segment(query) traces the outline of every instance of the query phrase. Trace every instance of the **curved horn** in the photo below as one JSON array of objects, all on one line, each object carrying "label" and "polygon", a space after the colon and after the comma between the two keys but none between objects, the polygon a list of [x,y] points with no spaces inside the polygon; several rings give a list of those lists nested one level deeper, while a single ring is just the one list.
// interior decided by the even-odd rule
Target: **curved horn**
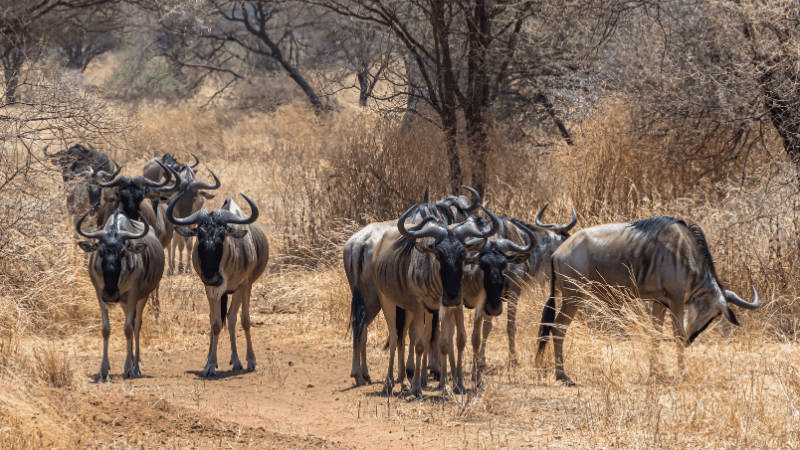
[{"label": "curved horn", "polygon": [[481,198],[480,194],[474,189],[470,187],[465,185],[461,185],[460,187],[468,191],[472,194],[472,203],[464,207],[459,204],[458,206],[465,211],[469,213],[475,210],[478,206],[480,204]]},{"label": "curved horn", "polygon": [[422,203],[429,203],[429,185],[427,185],[425,189]]},{"label": "curved horn", "polygon": [[207,210],[199,210],[193,214],[186,218],[182,219],[174,217],[173,212],[174,208],[177,203],[189,190],[183,192],[172,200],[168,206],[166,212],[166,218],[172,223],[178,225],[191,225],[196,224],[199,219],[209,214]]},{"label": "curved horn", "polygon": [[529,243],[527,247],[522,247],[516,244],[512,240],[504,239],[498,240],[498,245],[502,253],[506,253],[508,251],[512,251],[518,253],[530,253],[534,249],[538,242],[535,235],[533,231],[528,228],[524,226],[519,224],[514,224],[519,228],[520,228],[528,235]]},{"label": "curved horn", "polygon": [[[134,178],[134,182],[138,187],[143,188],[147,187],[154,188],[160,188],[164,187],[169,184],[172,180],[173,175],[171,171],[167,167],[167,166],[160,161],[156,160],[156,161],[161,167],[165,172],[165,178],[162,182],[158,183],[146,178],[142,176],[137,176]],[[175,186],[168,188],[171,189]]]},{"label": "curved horn", "polygon": [[192,165],[188,165],[186,166],[193,169],[199,165],[199,160],[196,155],[192,154],[190,155],[195,159],[195,163]]},{"label": "curved horn", "polygon": [[737,294],[732,291],[725,290],[725,298],[728,303],[731,303],[745,309],[755,309],[759,307],[759,299],[758,295],[754,286],[750,286],[752,287],[754,299],[752,303],[750,303],[740,298]]},{"label": "curved horn", "polygon": [[570,223],[561,226],[560,228],[562,233],[567,232],[573,228],[576,224],[578,219],[574,206],[572,208],[572,219]]},{"label": "curved horn", "polygon": [[113,178],[107,182],[102,182],[98,183],[99,186],[104,188],[113,187],[126,187],[131,184],[131,180],[128,176],[124,175],[117,178]]},{"label": "curved horn", "polygon": [[190,188],[195,191],[202,189],[212,190],[220,188],[221,183],[217,176],[209,169],[208,170],[214,179],[215,183],[216,184],[212,185],[196,180],[191,183]]},{"label": "curved horn", "polygon": [[535,224],[540,227],[550,229],[558,226],[555,224],[543,224],[541,221],[543,215],[549,204],[545,204],[536,216],[535,219]]},{"label": "curved horn", "polygon": [[85,170],[81,172],[74,175],[72,176],[76,178],[81,178],[88,175],[90,176],[93,175],[94,172],[92,168],[90,167]]},{"label": "curved horn", "polygon": [[242,193],[239,194],[249,203],[251,210],[251,216],[249,217],[243,218],[227,210],[221,210],[225,212],[224,217],[227,223],[232,224],[239,224],[243,225],[250,224],[256,221],[259,215],[259,211],[257,205],[248,197]]},{"label": "curved horn", "polygon": [[120,238],[128,240],[133,239],[138,239],[142,238],[147,235],[150,228],[149,222],[143,217],[145,216],[140,216],[142,220],[141,220],[144,224],[144,229],[142,233],[138,235],[137,234],[125,231],[120,231],[118,234]]},{"label": "curved horn", "polygon": [[447,232],[444,228],[438,225],[433,225],[429,226],[423,230],[415,231],[406,229],[405,222],[407,218],[419,205],[415,204],[401,215],[397,223],[397,227],[400,234],[407,238],[416,240],[426,237],[431,237],[435,238],[437,242],[441,240],[446,236]]},{"label": "curved horn", "polygon": [[106,234],[105,230],[100,230],[95,232],[89,233],[82,231],[81,227],[84,220],[92,211],[90,210],[85,213],[79,220],[76,225],[76,230],[78,234],[84,237],[92,239],[100,239]]},{"label": "curved horn", "polygon": [[486,232],[481,232],[472,221],[465,221],[460,224],[453,230],[456,235],[463,243],[468,237],[487,238],[497,233],[500,227],[500,222],[498,218],[482,205],[479,205],[482,210],[490,217],[492,224],[491,229]]},{"label": "curved horn", "polygon": [[178,171],[171,166],[166,166],[167,170],[173,174],[171,175],[175,178],[175,182],[172,187],[168,187],[156,189],[166,195],[171,195],[178,192],[182,185],[183,180],[178,173]]},{"label": "curved horn", "polygon": [[106,173],[108,172],[102,171],[103,170],[97,172],[96,177],[98,179],[102,179],[108,177],[109,180],[112,180],[118,176],[122,168],[116,161],[112,161],[116,167],[116,170],[111,174]]}]

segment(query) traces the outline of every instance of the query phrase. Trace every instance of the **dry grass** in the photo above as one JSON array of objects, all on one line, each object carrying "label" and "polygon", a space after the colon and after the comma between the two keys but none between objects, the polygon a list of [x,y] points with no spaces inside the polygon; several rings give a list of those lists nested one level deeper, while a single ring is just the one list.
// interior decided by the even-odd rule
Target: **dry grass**
[{"label": "dry grass", "polygon": [[[564,223],[573,204],[580,214],[579,228],[612,221],[628,221],[659,214],[678,216],[703,225],[725,286],[746,296],[752,283],[762,295],[762,308],[756,312],[740,313],[741,329],[718,322],[687,350],[687,375],[679,377],[669,333],[655,333],[637,301],[630,299],[622,316],[610,312],[601,301],[591,302],[570,328],[566,344],[566,369],[580,387],[568,390],[553,382],[551,352],[543,369],[532,362],[544,293],[534,286],[526,289],[520,303],[517,339],[519,366],[508,366],[504,318],[497,320],[488,348],[488,388],[483,393],[411,403],[392,402],[391,421],[421,421],[442,426],[476,424],[477,435],[463,437],[470,447],[673,448],[799,448],[800,436],[800,352],[796,344],[800,323],[797,280],[800,241],[795,169],[769,141],[761,152],[731,168],[676,163],[664,150],[669,144],[627,132],[628,115],[621,103],[611,103],[593,122],[585,123],[576,147],[554,147],[545,152],[504,142],[501,134],[493,137],[497,150],[491,163],[490,206],[496,213],[531,220],[544,202],[552,203],[547,216]],[[252,311],[258,314],[282,314],[294,332],[283,339],[314,348],[333,341],[346,348],[350,293],[340,262],[341,244],[362,224],[397,216],[430,184],[435,196],[445,196],[446,177],[442,177],[443,143],[436,131],[422,125],[411,134],[399,132],[399,121],[356,111],[317,116],[302,106],[286,105],[273,112],[242,114],[153,105],[140,108],[133,121],[139,124],[128,148],[115,152],[128,175],[138,173],[145,160],[169,150],[183,159],[194,153],[223,180],[223,187],[205,207],[212,210],[243,191],[263,208],[258,223],[267,231],[271,246],[270,274],[254,286]],[[69,354],[101,350],[99,310],[64,211],[55,212],[50,235],[37,239],[20,237],[0,255],[0,412],[6,420],[0,431],[0,448],[48,447],[45,423],[63,431],[67,421],[41,396],[32,402],[45,420],[30,428],[32,411],[16,407],[29,400],[34,381],[62,389],[84,389],[74,377]],[[161,287],[161,322],[146,319],[141,340],[144,353],[157,349],[205,349],[207,329],[203,289],[193,276],[166,277]],[[369,355],[374,379],[383,378],[387,357],[380,349],[387,335],[384,320],[379,317],[370,333]],[[662,375],[650,375],[650,344],[661,337]],[[278,388],[287,375],[271,363],[268,351],[261,362]],[[93,433],[90,425],[76,425],[61,447],[80,447],[76,436]],[[121,335],[122,315],[112,310],[112,335]],[[112,338],[110,352],[124,352],[124,338]],[[366,412],[383,399],[365,398],[363,407]],[[54,177],[48,186],[56,193],[61,187]],[[472,354],[468,343],[466,367],[470,367]]]}]

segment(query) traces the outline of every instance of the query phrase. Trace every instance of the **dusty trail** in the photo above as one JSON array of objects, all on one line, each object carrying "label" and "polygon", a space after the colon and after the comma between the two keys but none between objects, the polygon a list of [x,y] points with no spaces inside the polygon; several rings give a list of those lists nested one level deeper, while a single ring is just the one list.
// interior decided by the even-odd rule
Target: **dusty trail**
[{"label": "dusty trail", "polygon": [[[120,375],[124,360],[121,351],[110,354],[112,376],[109,383],[89,383],[88,389],[70,394],[87,397],[81,403],[103,423],[124,427],[126,435],[141,433],[153,442],[165,445],[177,440],[181,447],[221,442],[224,448],[243,448],[250,445],[265,448],[424,448],[434,445],[447,448],[462,447],[463,428],[427,424],[421,421],[398,418],[395,403],[405,401],[399,398],[382,395],[380,382],[356,389],[349,377],[350,355],[346,348],[292,346],[279,349],[266,348],[262,343],[269,342],[263,327],[255,328],[254,338],[260,370],[256,373],[231,372],[227,363],[230,354],[229,339],[220,339],[218,378],[203,379],[201,375],[205,360],[205,350],[143,352],[143,377],[133,380],[123,380]],[[99,355],[87,355],[79,357],[80,371],[88,377],[97,371]],[[378,366],[373,365],[374,374],[381,373]],[[239,346],[245,345],[240,335]]]}]

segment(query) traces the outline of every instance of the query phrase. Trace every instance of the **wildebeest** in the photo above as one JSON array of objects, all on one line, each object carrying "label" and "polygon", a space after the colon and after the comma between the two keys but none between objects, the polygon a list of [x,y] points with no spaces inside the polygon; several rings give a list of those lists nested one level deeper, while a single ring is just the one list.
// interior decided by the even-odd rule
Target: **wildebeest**
[{"label": "wildebeest", "polygon": [[77,174],[82,173],[89,169],[94,173],[102,171],[109,173],[114,172],[114,167],[111,160],[106,154],[80,144],[76,144],[65,151],[64,150],[51,154],[47,153],[47,148],[44,149],[44,155],[60,169],[64,181],[67,182]]},{"label": "wildebeest", "polygon": [[[386,378],[387,391],[391,391],[394,381],[391,372],[398,335],[395,325],[396,306],[412,313],[413,317],[420,319],[426,310],[439,311],[440,319],[446,318],[446,308],[461,308],[461,284],[465,259],[468,251],[473,251],[483,245],[485,239],[494,234],[500,226],[497,218],[484,207],[480,206],[491,218],[493,225],[489,231],[479,230],[471,220],[449,226],[431,217],[426,218],[419,230],[407,230],[405,220],[419,206],[415,204],[399,218],[396,228],[388,230],[376,245],[373,254],[373,277],[383,312],[390,330],[390,370]],[[429,346],[424,333],[425,325],[422,320],[414,320],[415,354],[415,364],[411,390],[411,395],[419,397],[421,393],[422,356]],[[442,333],[447,331],[444,327]]]},{"label": "wildebeest", "polygon": [[[380,302],[372,275],[372,259],[375,246],[385,232],[395,227],[397,220],[370,224],[351,236],[346,243],[343,250],[343,259],[352,297],[350,323],[353,333],[353,351],[351,377],[355,379],[357,385],[361,386],[370,381],[366,359],[367,329],[381,310]],[[437,217],[449,224],[454,223],[456,217],[452,209],[453,205],[457,205],[464,216],[479,206],[480,198],[478,192],[467,186],[461,186],[472,194],[472,202],[462,196],[450,196],[435,203],[430,203],[428,195],[429,191],[426,187],[422,204],[411,218],[413,223],[418,223],[426,217]],[[396,312],[401,327],[405,322],[405,311]],[[398,331],[402,336],[402,328]]]},{"label": "wildebeest", "polygon": [[162,157],[153,158],[146,163],[143,169],[143,176],[146,178],[157,182],[166,176],[166,173],[159,163],[169,167],[179,174],[183,172],[187,167],[193,169],[199,164],[198,158],[192,154],[195,160],[195,163],[190,165],[180,163],[170,152],[166,152]]},{"label": "wildebeest", "polygon": [[[683,372],[682,348],[689,345],[720,315],[736,326],[738,322],[729,304],[733,304],[746,309],[756,309],[759,305],[758,296],[753,286],[754,299],[752,303],[742,300],[733,292],[724,289],[716,273],[713,260],[704,234],[699,224],[687,225],[684,221],[670,217],[659,216],[630,223],[618,223],[601,225],[582,230],[571,237],[553,254],[551,266],[551,284],[550,295],[542,314],[537,362],[540,363],[549,335],[553,337],[556,378],[568,385],[574,384],[566,375],[563,368],[562,346],[567,329],[585,298],[594,288],[592,284],[623,287],[638,293],[639,298],[652,301],[654,320],[659,327],[663,321],[666,307],[671,313],[674,334],[679,343],[679,363]],[[555,291],[562,294],[561,307],[556,316]]]},{"label": "wildebeest", "polygon": [[[78,244],[85,251],[91,254],[88,265],[90,277],[95,288],[102,315],[102,333],[104,341],[102,362],[98,376],[101,380],[106,380],[110,366],[108,358],[108,341],[110,334],[110,325],[108,317],[108,308],[122,302],[125,308],[125,323],[124,327],[127,343],[127,351],[123,374],[125,378],[141,375],[139,364],[140,360],[139,335],[143,318],[143,312],[148,296],[158,285],[163,275],[164,265],[164,255],[163,250],[146,220],[142,224],[129,220],[122,211],[118,210],[109,216],[102,230],[90,233],[84,232],[81,226],[88,213],[81,217],[76,226],[76,231],[82,236],[89,239],[97,239],[97,242],[82,241]],[[132,344],[135,338],[135,350]]]},{"label": "wildebeest", "polygon": [[[214,195],[203,190],[212,190],[219,189],[221,185],[220,180],[209,170],[215,182],[214,186],[197,180],[196,176],[191,166],[186,166],[181,176],[182,180],[182,186],[174,198],[180,198],[175,207],[175,217],[180,218],[188,217],[201,209],[204,202],[204,198],[213,199]],[[183,236],[172,241],[170,252],[170,272],[174,273],[177,268],[179,272],[184,261],[183,258],[184,247],[187,251],[187,263],[185,268],[188,273],[191,266],[188,262],[189,257],[188,254],[192,247],[192,239],[188,236]],[[176,253],[178,254],[178,266],[176,267],[173,259]]]},{"label": "wildebeest", "polygon": [[[499,297],[495,296],[487,304],[483,303],[487,299],[483,290],[485,271],[472,264],[465,269],[464,303],[467,308],[475,308],[474,324],[472,338],[474,356],[473,363],[473,377],[479,382],[480,373],[478,369],[483,366],[486,342],[493,327],[492,317],[500,314],[502,306],[501,300],[507,302],[507,331],[510,362],[516,363],[515,341],[516,331],[516,314],[522,287],[535,283],[544,287],[549,278],[551,256],[569,236],[569,232],[577,224],[577,215],[573,207],[571,223],[562,225],[541,223],[542,217],[548,205],[545,205],[536,216],[534,225],[515,218],[498,217],[501,227],[493,239],[506,239],[518,245],[527,245],[530,241],[527,237],[526,229],[534,233],[536,245],[529,253],[528,258],[520,263],[508,262],[504,272],[503,294]],[[489,227],[488,221],[472,215],[480,227]],[[489,252],[482,258],[487,262],[498,263],[499,255],[489,258]]]},{"label": "wildebeest", "polygon": [[[241,194],[251,207],[251,216],[246,216],[230,197],[226,200],[222,208],[213,212],[200,210],[186,218],[174,217],[174,208],[189,191],[184,191],[171,202],[167,209],[167,218],[176,225],[176,232],[184,236],[196,236],[197,240],[192,251],[192,261],[196,272],[205,286],[209,306],[211,329],[210,345],[203,376],[216,376],[217,360],[217,348],[220,330],[227,318],[231,344],[231,364],[234,370],[242,370],[242,365],[238,356],[235,334],[236,314],[241,305],[241,318],[247,345],[247,371],[258,370],[250,332],[251,323],[249,313],[250,297],[253,283],[264,273],[269,257],[269,249],[267,237],[255,222],[259,214],[256,204],[245,195]],[[227,309],[228,295],[234,296],[229,309]]]}]

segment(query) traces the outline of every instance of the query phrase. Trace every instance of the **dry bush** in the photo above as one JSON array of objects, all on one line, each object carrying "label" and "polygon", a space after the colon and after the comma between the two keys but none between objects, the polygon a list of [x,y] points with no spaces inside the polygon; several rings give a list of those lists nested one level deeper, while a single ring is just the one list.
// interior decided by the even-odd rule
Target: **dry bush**
[{"label": "dry bush", "polygon": [[36,376],[42,383],[55,388],[61,388],[71,386],[73,383],[74,372],[68,355],[56,349],[51,342],[49,345],[44,345],[34,352],[34,369]]}]

